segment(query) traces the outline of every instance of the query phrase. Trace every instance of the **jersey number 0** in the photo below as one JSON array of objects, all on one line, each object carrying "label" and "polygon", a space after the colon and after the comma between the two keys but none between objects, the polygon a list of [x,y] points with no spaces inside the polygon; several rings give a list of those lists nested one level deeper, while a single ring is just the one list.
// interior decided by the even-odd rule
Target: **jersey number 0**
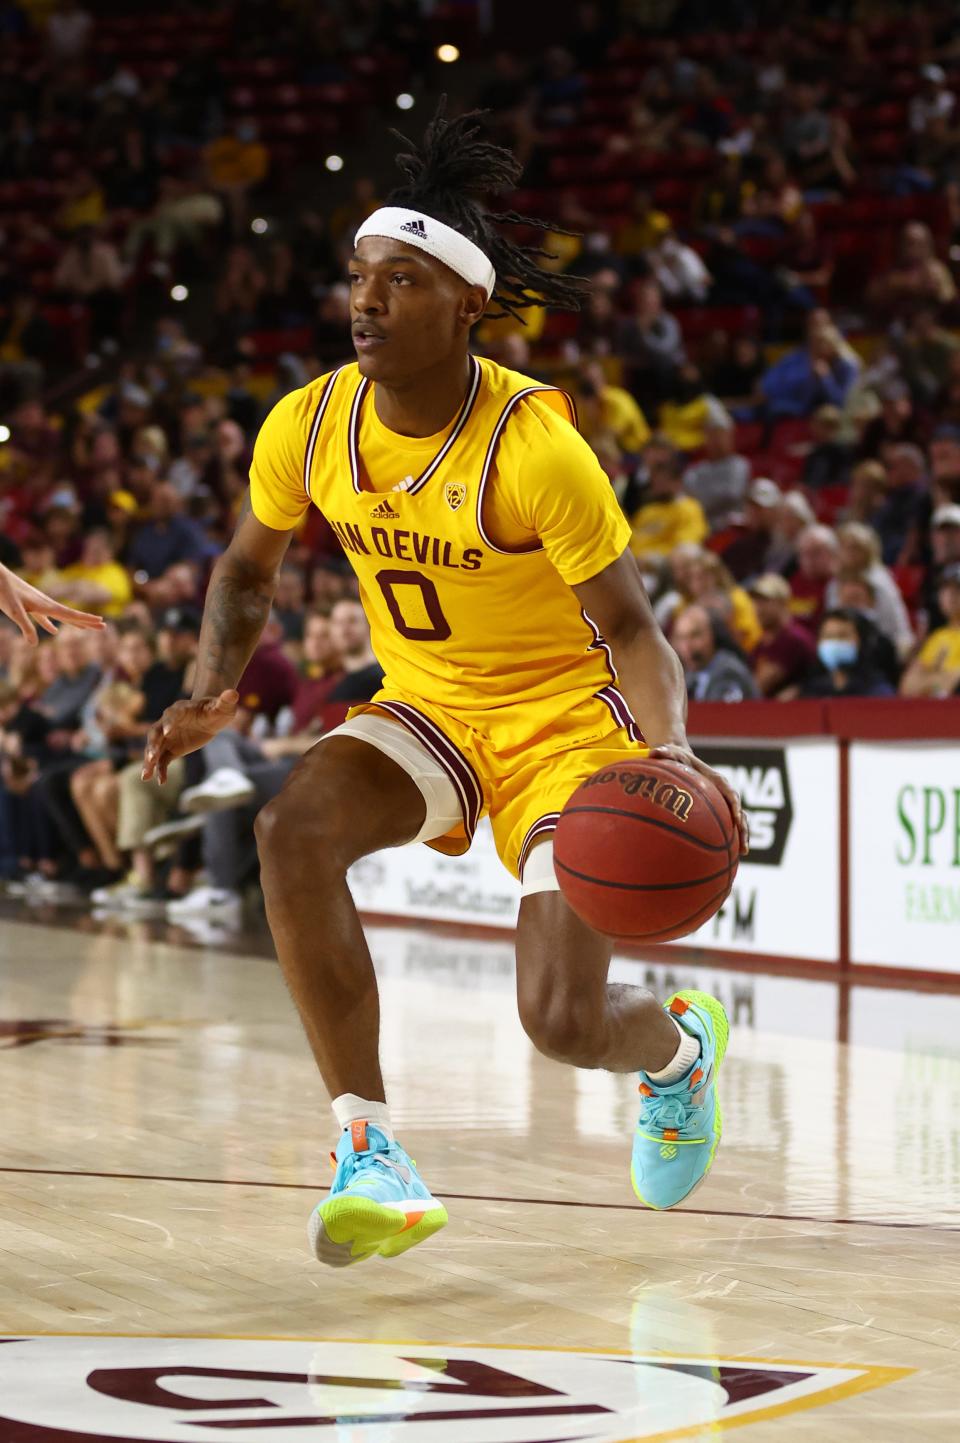
[{"label": "jersey number 0", "polygon": [[395,627],[399,634],[408,639],[420,641],[444,641],[451,636],[451,628],[442,610],[436,587],[431,579],[419,572],[387,569],[377,573],[376,578],[388,607]]}]

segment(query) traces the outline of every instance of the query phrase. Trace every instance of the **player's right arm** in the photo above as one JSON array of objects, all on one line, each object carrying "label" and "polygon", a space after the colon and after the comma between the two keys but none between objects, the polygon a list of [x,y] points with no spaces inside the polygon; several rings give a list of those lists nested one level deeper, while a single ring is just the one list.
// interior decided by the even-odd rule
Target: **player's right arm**
[{"label": "player's right arm", "polygon": [[206,595],[192,698],[169,706],[147,736],[142,777],[164,783],[170,761],[197,750],[235,719],[238,702],[237,684],[259,640],[271,609],[278,573],[294,529],[309,504],[302,481],[304,444],[303,419],[303,392],[295,392],[282,399],[267,418],[258,437],[251,470],[250,487],[230,543],[214,567]]}]

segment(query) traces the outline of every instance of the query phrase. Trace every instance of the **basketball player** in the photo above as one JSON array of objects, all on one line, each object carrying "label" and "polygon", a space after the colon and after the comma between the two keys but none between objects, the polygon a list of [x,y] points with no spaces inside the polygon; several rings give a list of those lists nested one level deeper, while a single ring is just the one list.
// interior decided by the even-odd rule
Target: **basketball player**
[{"label": "basketball player", "polygon": [[559,892],[550,837],[568,796],[597,769],[647,755],[640,743],[705,774],[723,791],[746,846],[739,798],[691,752],[685,736],[685,692],[680,664],[655,623],[629,549],[630,532],[599,463],[577,432],[572,404],[564,393],[469,354],[470,333],[490,305],[512,315],[540,303],[576,308],[582,282],[540,270],[534,257],[501,237],[474,197],[512,187],[520,170],[511,154],[482,141],[471,116],[447,122],[440,111],[418,151],[397,158],[408,182],[359,228],[349,269],[356,360],[284,397],[267,418],[256,443],[247,508],[211,580],[205,607],[194,700],[172,706],[148,736],[143,774],[163,781],[169,761],[201,746],[236,714],[238,679],[264,625],[288,540],[312,501],[328,518],[354,568],[385,680],[382,690],[310,750],[257,820],[264,897],[277,953],[341,1128],[332,1191],[311,1215],[310,1238],[317,1257],[334,1266],[403,1252],[447,1223],[447,1215],[394,1135],[380,1070],[378,991],[372,963],[346,881],[347,867],[369,853],[419,840],[449,855],[466,852],[481,814],[489,814],[500,859],[523,885],[516,944],[518,1007],[527,1034],[544,1054],[577,1066],[641,1073],[642,1111],[633,1144],[632,1184],[645,1205],[665,1209],[686,1197],[710,1167],[721,1131],[714,1076],[728,1037],[723,1008],[704,993],[680,993],[663,1007],[643,989],[606,983],[612,944],[580,921]]}]

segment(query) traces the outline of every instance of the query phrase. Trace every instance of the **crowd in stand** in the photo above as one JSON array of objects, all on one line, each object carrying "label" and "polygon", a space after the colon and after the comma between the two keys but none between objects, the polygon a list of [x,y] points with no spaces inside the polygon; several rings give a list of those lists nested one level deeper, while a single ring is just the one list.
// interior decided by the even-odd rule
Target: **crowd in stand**
[{"label": "crowd in stand", "polygon": [[[952,6],[909,14],[896,34],[817,22],[734,34],[650,36],[614,22],[604,5],[579,4],[563,42],[535,61],[503,50],[485,64],[478,94],[493,127],[528,163],[518,210],[548,217],[551,263],[591,279],[581,313],[481,325],[476,349],[509,366],[567,387],[632,528],[632,547],[658,619],[682,659],[692,700],[960,694],[960,319],[953,269],[960,212]],[[32,62],[2,65],[0,162],[0,558],[50,595],[106,618],[103,632],[63,632],[32,649],[11,629],[0,630],[0,872],[27,897],[85,896],[106,909],[163,903],[172,919],[236,918],[253,861],[250,819],[305,749],[380,683],[351,572],[324,518],[312,512],[290,548],[269,626],[241,684],[240,725],[174,768],[165,789],[141,783],[139,762],[148,725],[190,685],[206,582],[242,502],[255,432],[275,399],[349,356],[342,264],[355,228],[390,185],[389,170],[353,177],[326,208],[315,167],[312,205],[292,204],[280,181],[282,155],[249,114],[234,113],[215,45],[201,36],[172,77],[147,73],[114,49],[106,65],[96,46],[100,19],[73,0],[50,6],[0,3],[0,32]],[[288,7],[297,43],[283,49],[300,82],[342,80],[354,57],[388,46],[416,67],[410,4],[368,3],[329,29],[309,5]],[[58,137],[78,126],[88,133],[87,162],[51,179],[44,211],[7,201],[48,174]],[[264,6],[236,4],[216,14],[260,18],[243,30],[252,65],[279,45]],[[88,358],[91,378],[68,403],[51,400],[51,385]],[[884,150],[854,117],[883,108],[899,143]],[[851,252],[846,224],[867,244]],[[80,316],[81,353],[69,352]]]}]

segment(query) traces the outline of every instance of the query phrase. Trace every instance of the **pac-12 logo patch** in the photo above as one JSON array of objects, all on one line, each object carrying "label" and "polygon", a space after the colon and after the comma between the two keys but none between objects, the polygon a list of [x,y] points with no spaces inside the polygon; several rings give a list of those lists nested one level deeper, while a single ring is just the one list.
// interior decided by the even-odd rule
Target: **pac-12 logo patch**
[{"label": "pac-12 logo patch", "polygon": [[444,488],[444,497],[451,509],[455,512],[461,507],[466,497],[466,485],[460,482],[448,481]]}]

